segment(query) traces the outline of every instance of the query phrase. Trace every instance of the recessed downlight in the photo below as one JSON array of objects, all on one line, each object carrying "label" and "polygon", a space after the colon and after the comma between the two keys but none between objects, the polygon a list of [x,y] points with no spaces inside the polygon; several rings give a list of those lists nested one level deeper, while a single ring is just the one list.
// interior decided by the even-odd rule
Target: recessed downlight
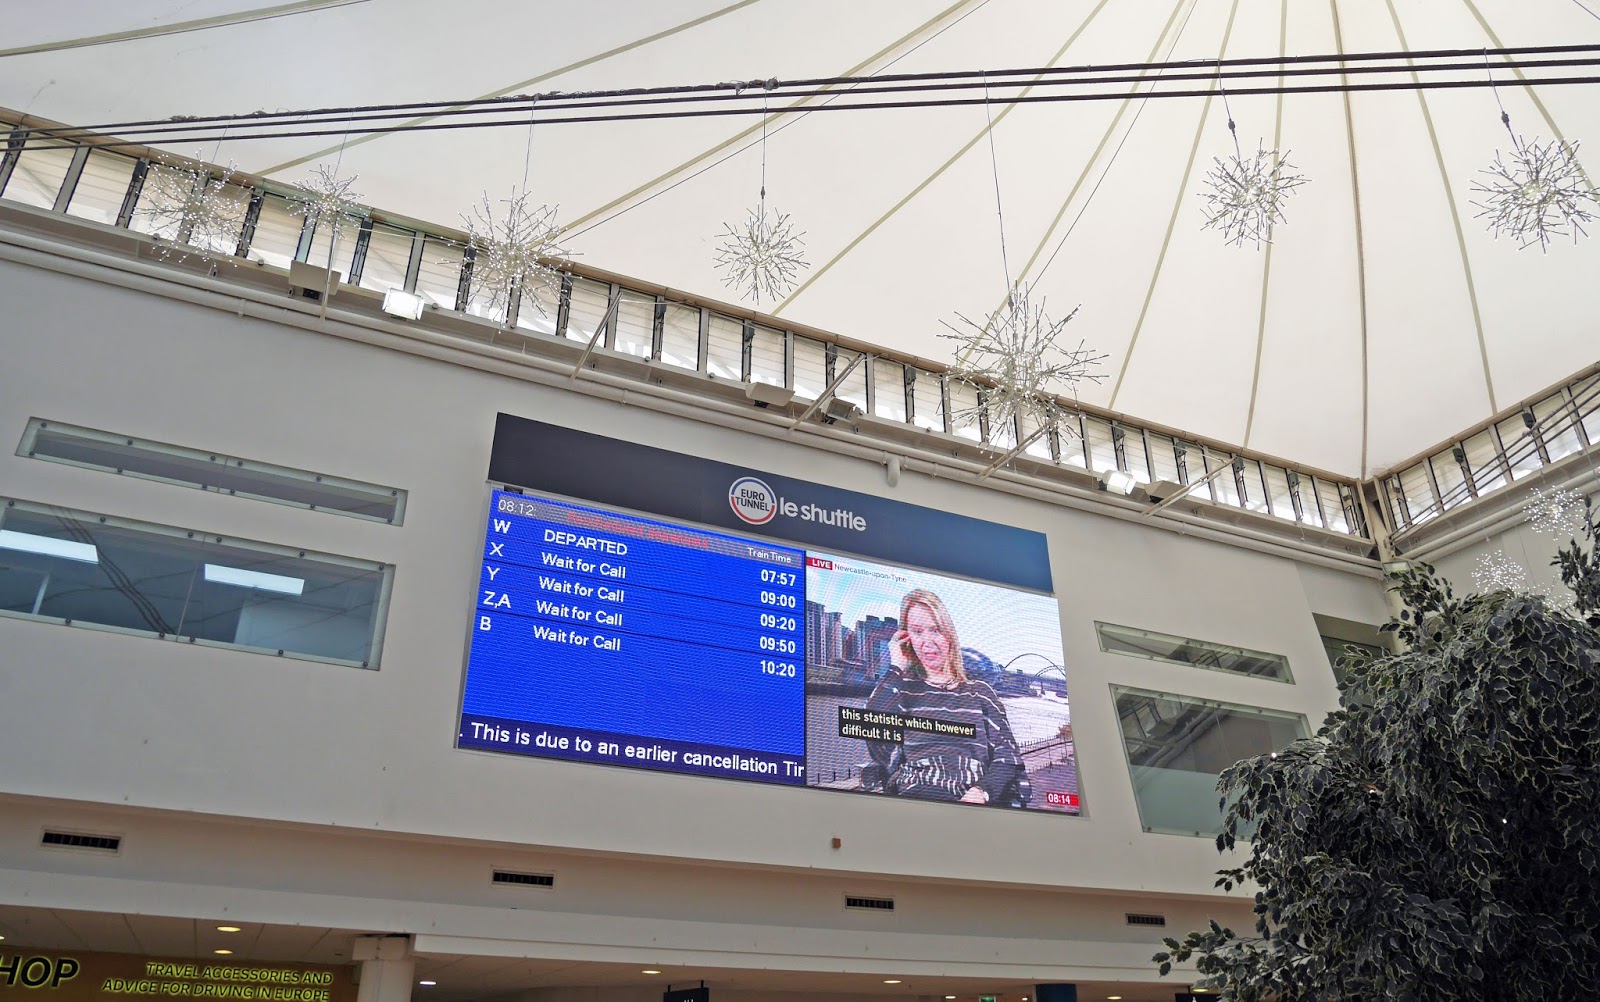
[{"label": "recessed downlight", "polygon": [[213,954],[225,956],[233,954],[233,951],[229,949],[217,949],[213,950]]},{"label": "recessed downlight", "polygon": [[241,927],[230,925],[220,925],[216,927],[216,931],[224,933],[238,933],[242,931]]},{"label": "recessed downlight", "polygon": [[1107,1002],[1119,1002],[1124,997],[1120,996],[1107,996]]},{"label": "recessed downlight", "polygon": [[662,973],[660,970],[654,969],[645,969],[640,972],[646,975],[658,975]]},{"label": "recessed downlight", "polygon": [[437,985],[437,981],[433,980],[419,980],[418,985],[425,987],[432,987]]},{"label": "recessed downlight", "polygon": [[898,979],[886,979],[882,982],[885,984],[900,984],[903,982]]}]

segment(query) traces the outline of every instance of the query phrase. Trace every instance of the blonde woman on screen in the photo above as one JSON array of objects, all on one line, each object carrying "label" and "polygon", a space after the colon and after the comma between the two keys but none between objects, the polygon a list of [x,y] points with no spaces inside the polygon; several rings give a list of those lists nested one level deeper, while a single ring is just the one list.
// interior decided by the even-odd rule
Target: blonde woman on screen
[{"label": "blonde woman on screen", "polygon": [[1002,703],[987,683],[967,678],[954,621],[942,600],[928,589],[915,589],[902,598],[899,627],[889,643],[891,667],[870,695],[865,709],[913,718],[903,730],[903,742],[867,741],[872,762],[863,773],[863,789],[913,798],[1026,807],[1029,793],[1025,770]]}]

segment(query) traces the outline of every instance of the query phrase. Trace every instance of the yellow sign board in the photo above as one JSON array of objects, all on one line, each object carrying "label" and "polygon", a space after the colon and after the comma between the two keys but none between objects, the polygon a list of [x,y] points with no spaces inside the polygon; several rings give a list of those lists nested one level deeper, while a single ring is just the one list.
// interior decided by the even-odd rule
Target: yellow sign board
[{"label": "yellow sign board", "polygon": [[177,1002],[209,999],[254,1002],[354,1002],[357,993],[352,968],[285,963],[223,962],[141,957],[137,955],[17,948],[0,951],[0,1002],[101,1002],[118,997],[155,997]]}]

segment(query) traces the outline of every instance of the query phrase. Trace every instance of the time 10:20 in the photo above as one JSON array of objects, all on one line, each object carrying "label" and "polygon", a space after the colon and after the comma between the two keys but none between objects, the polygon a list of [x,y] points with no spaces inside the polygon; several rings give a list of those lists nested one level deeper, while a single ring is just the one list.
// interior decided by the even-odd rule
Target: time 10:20
[{"label": "time 10:20", "polygon": [[781,662],[764,659],[760,663],[761,669],[764,674],[782,677],[796,677],[797,673],[796,665],[788,662]]}]

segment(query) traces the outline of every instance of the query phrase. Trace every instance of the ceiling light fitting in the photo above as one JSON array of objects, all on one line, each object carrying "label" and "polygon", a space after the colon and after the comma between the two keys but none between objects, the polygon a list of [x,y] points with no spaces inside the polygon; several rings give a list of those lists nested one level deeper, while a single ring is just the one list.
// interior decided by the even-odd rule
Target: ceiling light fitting
[{"label": "ceiling light fitting", "polygon": [[1534,489],[1525,510],[1526,519],[1534,532],[1561,540],[1581,532],[1585,524],[1586,508],[1583,494],[1567,488]]},{"label": "ceiling light fitting", "polygon": [[[1018,285],[1010,291],[1003,306],[980,324],[957,312],[957,325],[944,322],[950,333],[938,335],[956,342],[956,360],[951,376],[976,388],[977,404],[951,407],[952,427],[975,426],[986,413],[992,429],[1021,418],[1025,424],[1054,425],[1063,411],[1056,398],[1064,394],[1075,398],[1080,383],[1101,381],[1105,375],[1095,371],[1107,356],[1088,349],[1082,341],[1075,348],[1063,348],[1060,342],[1069,323],[1077,316],[1077,307],[1059,321],[1048,316],[1043,298],[1033,306],[1027,287]],[[1061,426],[1071,433],[1071,423]]]},{"label": "ceiling light fitting", "polygon": [[1264,150],[1258,139],[1258,151],[1250,158],[1244,158],[1228,103],[1226,88],[1221,85],[1220,60],[1218,81],[1235,153],[1229,159],[1213,158],[1214,165],[1206,174],[1206,190],[1199,194],[1204,201],[1206,222],[1202,228],[1221,230],[1226,242],[1237,247],[1251,241],[1258,250],[1271,241],[1274,226],[1287,222],[1282,205],[1308,179],[1293,172],[1287,154]]},{"label": "ceiling light fitting", "polygon": [[[350,190],[359,175],[341,179],[337,173],[337,167],[322,166],[316,167],[310,178],[294,183],[300,194],[289,207],[292,213],[302,217],[314,228],[325,224],[335,227],[332,239],[337,239],[337,225],[343,218],[357,215],[357,200],[363,196]],[[330,261],[333,255],[330,245]]]},{"label": "ceiling light fitting", "polygon": [[542,316],[548,314],[540,297],[531,293],[543,288],[553,299],[561,279],[557,268],[571,257],[559,243],[560,229],[556,224],[557,207],[546,204],[533,205],[526,187],[514,187],[509,197],[500,200],[505,209],[497,214],[486,191],[470,215],[463,214],[462,219],[469,236],[469,247],[472,256],[471,286],[482,293],[490,312],[501,312],[505,326],[515,325],[517,312],[529,299]]},{"label": "ceiling light fitting", "polygon": [[802,252],[804,232],[796,232],[789,216],[767,208],[766,200],[767,124],[769,119],[766,92],[779,85],[775,78],[760,83],[763,89],[760,150],[761,160],[758,205],[749,211],[742,226],[725,223],[717,245],[714,259],[715,267],[724,272],[723,283],[759,305],[764,295],[770,301],[782,300],[795,285],[800,272],[810,267]]},{"label": "ceiling light fitting", "polygon": [[1483,58],[1493,94],[1500,105],[1500,118],[1514,144],[1508,156],[1497,150],[1494,162],[1478,172],[1487,179],[1472,182],[1471,190],[1484,198],[1472,203],[1496,239],[1504,235],[1517,241],[1521,250],[1537,244],[1546,253],[1552,238],[1571,236],[1575,243],[1586,234],[1585,224],[1593,222],[1600,211],[1600,192],[1590,183],[1577,158],[1579,142],[1555,138],[1547,143],[1525,142],[1511,127],[1509,115],[1500,99],[1486,50]]},{"label": "ceiling light fitting", "polygon": [[160,242],[157,254],[180,263],[192,254],[210,265],[230,254],[235,245],[244,207],[228,184],[235,170],[231,162],[217,177],[201,160],[202,152],[198,150],[190,166],[156,166],[150,172],[137,212],[147,220],[152,233]]}]

